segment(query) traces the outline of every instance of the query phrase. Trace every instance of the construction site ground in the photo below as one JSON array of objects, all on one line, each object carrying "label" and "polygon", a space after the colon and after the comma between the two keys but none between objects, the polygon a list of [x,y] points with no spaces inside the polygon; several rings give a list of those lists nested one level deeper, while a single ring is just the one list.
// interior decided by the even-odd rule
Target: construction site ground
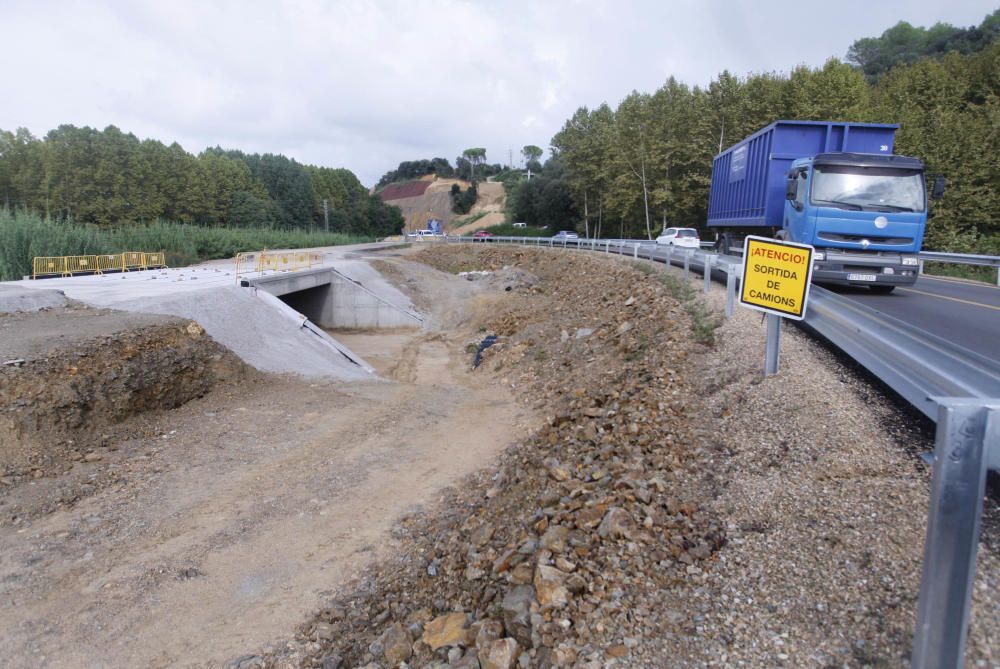
[{"label": "construction site ground", "polygon": [[[930,446],[930,429],[805,334],[786,329],[780,375],[761,380],[764,325],[749,311],[722,322],[720,294],[696,297],[648,263],[553,249],[517,249],[433,244],[385,255],[371,263],[428,317],[422,330],[331,333],[375,366],[383,380],[352,383],[259,373],[211,340],[195,322],[94,309],[75,303],[0,316],[0,337],[20,342],[0,368],[0,428],[9,436],[0,446],[0,654],[10,667],[140,666],[481,667],[908,666],[930,477],[918,453]],[[1000,664],[1000,573],[996,508],[988,505],[968,647],[972,667]],[[490,334],[498,336],[473,370],[475,348]]]}]

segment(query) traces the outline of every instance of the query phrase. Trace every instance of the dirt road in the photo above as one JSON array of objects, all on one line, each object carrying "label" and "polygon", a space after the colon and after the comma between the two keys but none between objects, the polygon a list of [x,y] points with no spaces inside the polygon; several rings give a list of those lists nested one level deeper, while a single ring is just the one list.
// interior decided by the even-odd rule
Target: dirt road
[{"label": "dirt road", "polygon": [[[109,431],[98,457],[70,463],[68,472],[0,488],[0,511],[20,501],[20,516],[0,527],[0,652],[6,666],[218,666],[242,651],[291,635],[295,624],[321,605],[324,595],[392,546],[389,530],[399,515],[435,499],[440,488],[487,464],[504,447],[521,436],[535,420],[496,384],[472,373],[466,351],[468,310],[476,308],[478,285],[437,274],[431,282],[407,282],[411,294],[430,311],[433,330],[344,335],[350,348],[367,355],[388,380],[363,384],[309,383],[289,378],[260,376],[236,386],[224,385],[178,409],[135,418]],[[46,514],[46,497],[58,496],[68,480],[88,487],[79,500]],[[406,283],[406,263],[396,278]]]}]

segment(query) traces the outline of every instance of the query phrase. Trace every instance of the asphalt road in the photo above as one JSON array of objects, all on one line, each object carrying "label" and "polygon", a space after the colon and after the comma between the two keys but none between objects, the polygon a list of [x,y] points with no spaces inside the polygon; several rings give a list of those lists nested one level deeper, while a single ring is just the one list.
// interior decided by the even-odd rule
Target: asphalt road
[{"label": "asphalt road", "polygon": [[834,288],[839,294],[894,317],[983,355],[996,360],[1000,359],[1000,287],[955,279],[922,275],[914,286],[906,288],[898,287],[891,295],[875,295],[863,288]]}]

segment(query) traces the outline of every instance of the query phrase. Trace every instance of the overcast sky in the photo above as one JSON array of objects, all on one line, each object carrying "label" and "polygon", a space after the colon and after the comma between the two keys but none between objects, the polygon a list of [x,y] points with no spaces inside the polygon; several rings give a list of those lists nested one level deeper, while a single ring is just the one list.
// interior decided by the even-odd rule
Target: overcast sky
[{"label": "overcast sky", "polygon": [[505,162],[525,144],[546,146],[568,117],[580,106],[615,105],[632,90],[652,92],[671,75],[688,84],[705,85],[719,72],[785,71],[801,63],[818,67],[830,56],[842,57],[857,38],[878,35],[901,19],[924,27],[941,20],[961,27],[976,25],[998,5],[997,0],[791,0],[582,0],[578,1],[462,0],[235,2],[164,0],[157,2],[60,2],[0,0],[2,84],[0,91],[0,129],[26,127],[38,136],[63,123],[103,128],[111,123],[142,138],[176,141],[193,154],[209,146],[284,154],[306,163],[351,169],[368,186],[401,161],[442,156],[452,161],[467,147],[486,146],[488,162]]}]

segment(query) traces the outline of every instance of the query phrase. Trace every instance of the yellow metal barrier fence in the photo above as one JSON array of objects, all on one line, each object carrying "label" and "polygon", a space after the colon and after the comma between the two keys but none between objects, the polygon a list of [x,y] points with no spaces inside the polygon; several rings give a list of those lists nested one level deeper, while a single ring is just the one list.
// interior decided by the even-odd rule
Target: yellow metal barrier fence
[{"label": "yellow metal barrier fence", "polygon": [[323,263],[323,258],[321,254],[301,251],[287,252],[275,252],[262,251],[258,252],[239,253],[236,257],[236,269],[237,281],[244,274],[253,272],[278,271],[292,271],[310,268]]},{"label": "yellow metal barrier fence", "polygon": [[68,275],[66,268],[66,257],[34,257],[32,267],[32,277],[37,278],[38,276],[59,275]]},{"label": "yellow metal barrier fence", "polygon": [[88,255],[53,257],[34,257],[32,264],[32,278],[36,279],[40,276],[68,276],[78,273],[92,273],[101,274],[107,271],[116,271],[143,270],[156,267],[166,267],[164,252],[147,253],[143,252],[126,252],[120,254],[98,255]]}]

